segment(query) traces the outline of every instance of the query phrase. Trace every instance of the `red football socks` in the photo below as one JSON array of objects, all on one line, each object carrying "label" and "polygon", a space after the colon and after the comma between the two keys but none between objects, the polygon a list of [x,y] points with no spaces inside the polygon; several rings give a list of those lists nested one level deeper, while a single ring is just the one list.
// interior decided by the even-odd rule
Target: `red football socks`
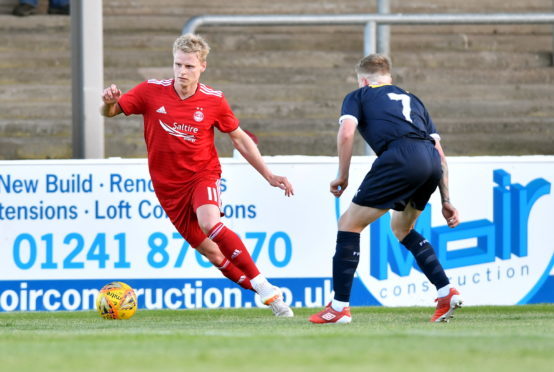
[{"label": "red football socks", "polygon": [[208,237],[213,241],[218,244],[220,250],[224,256],[250,279],[254,278],[260,274],[248,251],[239,237],[231,230],[226,227],[223,223],[220,222],[212,228],[208,234]]},{"label": "red football socks", "polygon": [[226,277],[239,285],[243,288],[249,290],[253,290],[250,280],[245,274],[226,258],[216,267],[222,272],[222,274]]}]

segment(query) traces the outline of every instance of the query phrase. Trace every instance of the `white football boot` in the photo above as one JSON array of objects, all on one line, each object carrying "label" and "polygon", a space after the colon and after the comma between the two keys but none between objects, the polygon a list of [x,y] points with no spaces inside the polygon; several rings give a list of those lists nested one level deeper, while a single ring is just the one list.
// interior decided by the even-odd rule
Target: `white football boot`
[{"label": "white football boot", "polygon": [[293,317],[294,314],[291,308],[284,302],[283,297],[281,290],[277,287],[273,285],[273,292],[261,298],[262,302],[266,305],[270,307],[275,316],[280,317]]}]

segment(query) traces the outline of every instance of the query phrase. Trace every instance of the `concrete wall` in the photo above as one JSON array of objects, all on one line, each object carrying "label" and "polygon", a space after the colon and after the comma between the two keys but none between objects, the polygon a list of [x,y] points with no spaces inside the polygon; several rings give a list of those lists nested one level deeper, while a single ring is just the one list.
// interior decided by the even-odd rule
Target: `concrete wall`
[{"label": "concrete wall", "polygon": [[[426,104],[442,135],[445,149],[449,155],[554,154],[554,69],[552,65],[552,26],[392,26],[391,49],[395,82],[418,95]],[[224,91],[243,126],[258,135],[263,154],[335,155],[336,119],[344,94],[355,88],[353,66],[362,55],[362,29],[356,26],[326,27],[299,27],[203,27],[198,30],[213,46],[203,82]],[[16,0],[0,0],[0,159],[71,158],[71,82],[69,16],[46,16],[46,3],[42,0],[39,15],[20,19],[10,14]],[[375,1],[299,1],[285,0],[271,3],[254,0],[229,1],[217,0],[201,2],[186,0],[104,0],[104,39],[105,85],[114,82],[126,90],[145,79],[171,77],[171,46],[187,18],[198,14],[295,13],[344,14],[376,11]],[[533,0],[522,2],[493,0],[477,1],[392,1],[390,11],[406,13],[453,13],[552,12],[552,0]],[[106,119],[106,156],[145,157],[141,117]],[[231,156],[231,145],[225,135],[219,135],[217,141],[221,156]],[[355,154],[363,154],[363,144],[358,141]]]}]

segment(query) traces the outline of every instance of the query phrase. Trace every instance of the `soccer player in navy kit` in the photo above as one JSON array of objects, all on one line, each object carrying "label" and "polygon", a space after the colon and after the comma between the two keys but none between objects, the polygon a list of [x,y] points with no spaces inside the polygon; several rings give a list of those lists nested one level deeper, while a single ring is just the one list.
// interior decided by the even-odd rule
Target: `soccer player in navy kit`
[{"label": "soccer player in navy kit", "polygon": [[343,103],[337,142],[339,161],[338,177],[330,183],[330,192],[339,198],[348,185],[349,171],[356,128],[378,156],[360,186],[349,207],[339,220],[335,255],[333,259],[333,280],[334,298],[323,310],[308,319],[314,323],[350,323],[352,319],[349,306],[349,301],[353,278],[359,261],[360,247],[360,232],[390,209],[394,210],[391,221],[391,227],[395,236],[414,256],[418,265],[429,280],[438,290],[437,308],[431,319],[432,322],[448,321],[456,308],[461,306],[462,300],[458,291],[452,287],[430,243],[412,228],[438,185],[441,196],[443,214],[449,227],[454,228],[459,224],[458,212],[450,202],[448,186],[448,173],[446,160],[440,144],[440,138],[430,117],[422,102],[415,96],[392,84],[390,60],[383,55],[373,54],[362,59],[356,67],[359,89],[347,94]]}]

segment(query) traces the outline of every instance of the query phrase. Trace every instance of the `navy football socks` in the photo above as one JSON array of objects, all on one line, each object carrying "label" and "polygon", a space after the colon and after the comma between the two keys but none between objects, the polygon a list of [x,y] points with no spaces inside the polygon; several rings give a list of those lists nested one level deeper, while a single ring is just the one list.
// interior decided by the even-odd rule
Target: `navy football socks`
[{"label": "navy football socks", "polygon": [[360,234],[358,233],[342,231],[338,231],[337,237],[336,250],[333,260],[333,279],[334,299],[345,302],[349,302],[353,279],[355,273],[359,262],[360,252]]},{"label": "navy football socks", "polygon": [[445,286],[449,284],[449,280],[446,275],[443,268],[435,254],[433,247],[431,245],[424,237],[414,230],[411,230],[410,232],[401,242],[414,256],[418,265],[429,280],[437,289]]}]

